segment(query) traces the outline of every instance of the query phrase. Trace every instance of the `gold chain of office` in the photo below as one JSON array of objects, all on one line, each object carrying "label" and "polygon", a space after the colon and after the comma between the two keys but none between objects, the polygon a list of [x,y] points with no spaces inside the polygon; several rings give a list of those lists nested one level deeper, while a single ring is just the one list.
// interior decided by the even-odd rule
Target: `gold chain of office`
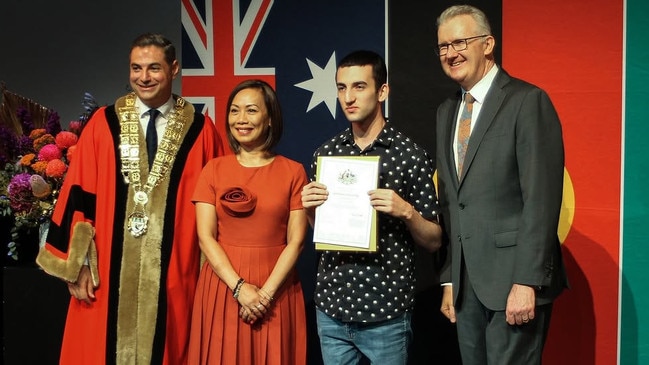
[{"label": "gold chain of office", "polygon": [[148,218],[144,208],[148,201],[151,192],[169,172],[181,143],[182,132],[186,121],[183,117],[184,99],[180,97],[177,98],[173,111],[169,115],[167,126],[156,153],[154,161],[144,186],[141,182],[140,166],[141,160],[139,151],[140,141],[140,113],[135,104],[136,95],[132,93],[125,97],[125,106],[119,107],[117,112],[120,123],[120,140],[121,170],[125,183],[131,185],[135,191],[134,198],[135,204],[134,211],[129,215],[128,224],[128,229],[134,237],[138,237],[146,233],[148,225]]}]

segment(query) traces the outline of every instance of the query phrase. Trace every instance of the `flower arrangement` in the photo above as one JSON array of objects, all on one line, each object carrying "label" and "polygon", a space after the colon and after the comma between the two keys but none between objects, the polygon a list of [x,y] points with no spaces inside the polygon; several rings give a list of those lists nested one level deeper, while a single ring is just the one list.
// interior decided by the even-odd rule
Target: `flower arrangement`
[{"label": "flower arrangement", "polygon": [[[0,148],[0,216],[14,216],[14,221],[11,230],[11,238],[7,245],[7,255],[14,260],[18,260],[20,248],[19,236],[27,230],[43,226],[47,227],[70,162],[75,156],[76,143],[90,115],[97,105],[92,95],[86,93],[82,104],[85,110],[76,121],[71,121],[67,130],[62,129],[58,113],[50,108],[44,115],[45,121],[41,127],[36,125],[30,108],[19,104],[15,110],[15,116],[20,128],[11,128],[10,123],[0,123],[0,138],[4,143]],[[3,92],[5,98],[7,102],[7,92]]]}]

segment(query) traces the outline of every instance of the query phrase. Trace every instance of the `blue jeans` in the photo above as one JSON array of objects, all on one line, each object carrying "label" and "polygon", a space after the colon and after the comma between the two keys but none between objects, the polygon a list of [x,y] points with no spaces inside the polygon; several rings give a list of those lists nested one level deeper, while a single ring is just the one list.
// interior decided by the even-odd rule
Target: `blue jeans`
[{"label": "blue jeans", "polygon": [[391,365],[403,365],[407,364],[409,346],[412,340],[411,319],[411,313],[406,313],[394,319],[373,323],[364,323],[356,322],[346,323],[330,317],[320,310],[316,310],[317,328],[320,339],[321,349],[324,365],[337,365],[358,364],[363,355],[369,359],[372,364]]}]

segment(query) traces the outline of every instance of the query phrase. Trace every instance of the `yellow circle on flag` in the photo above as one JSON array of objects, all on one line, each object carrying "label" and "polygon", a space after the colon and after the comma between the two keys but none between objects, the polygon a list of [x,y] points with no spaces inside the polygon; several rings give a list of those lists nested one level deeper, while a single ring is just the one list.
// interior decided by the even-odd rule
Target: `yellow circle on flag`
[{"label": "yellow circle on flag", "polygon": [[574,217],[575,209],[575,197],[574,188],[568,171],[565,167],[564,170],[563,195],[559,220],[558,230],[558,234],[560,242],[563,243],[568,235],[571,228]]}]

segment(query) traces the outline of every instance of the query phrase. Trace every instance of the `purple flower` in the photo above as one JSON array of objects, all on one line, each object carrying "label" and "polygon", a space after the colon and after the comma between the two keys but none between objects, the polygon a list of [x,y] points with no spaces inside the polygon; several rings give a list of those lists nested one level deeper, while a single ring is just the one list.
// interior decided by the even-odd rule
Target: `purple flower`
[{"label": "purple flower", "polygon": [[55,136],[61,131],[60,118],[57,112],[53,110],[49,111],[48,119],[45,126],[47,133],[52,134],[50,135]]},{"label": "purple flower", "polygon": [[19,136],[16,145],[17,149],[17,154],[19,155],[23,155],[28,153],[33,152],[33,142],[29,137],[28,135],[22,135],[24,136]]},{"label": "purple flower", "polygon": [[19,173],[12,178],[7,188],[11,207],[14,212],[28,212],[31,210],[33,203],[33,196],[31,188],[31,181],[30,183],[31,174],[27,173]]},{"label": "purple flower", "polygon": [[34,128],[35,128],[32,117],[28,110],[24,107],[20,105],[17,109],[16,114],[21,123],[22,130],[24,135],[29,135]]},{"label": "purple flower", "polygon": [[17,138],[13,131],[4,125],[0,125],[0,141],[4,142],[0,145],[0,168],[3,168],[5,164],[9,161],[13,159],[18,155],[17,146]]}]

